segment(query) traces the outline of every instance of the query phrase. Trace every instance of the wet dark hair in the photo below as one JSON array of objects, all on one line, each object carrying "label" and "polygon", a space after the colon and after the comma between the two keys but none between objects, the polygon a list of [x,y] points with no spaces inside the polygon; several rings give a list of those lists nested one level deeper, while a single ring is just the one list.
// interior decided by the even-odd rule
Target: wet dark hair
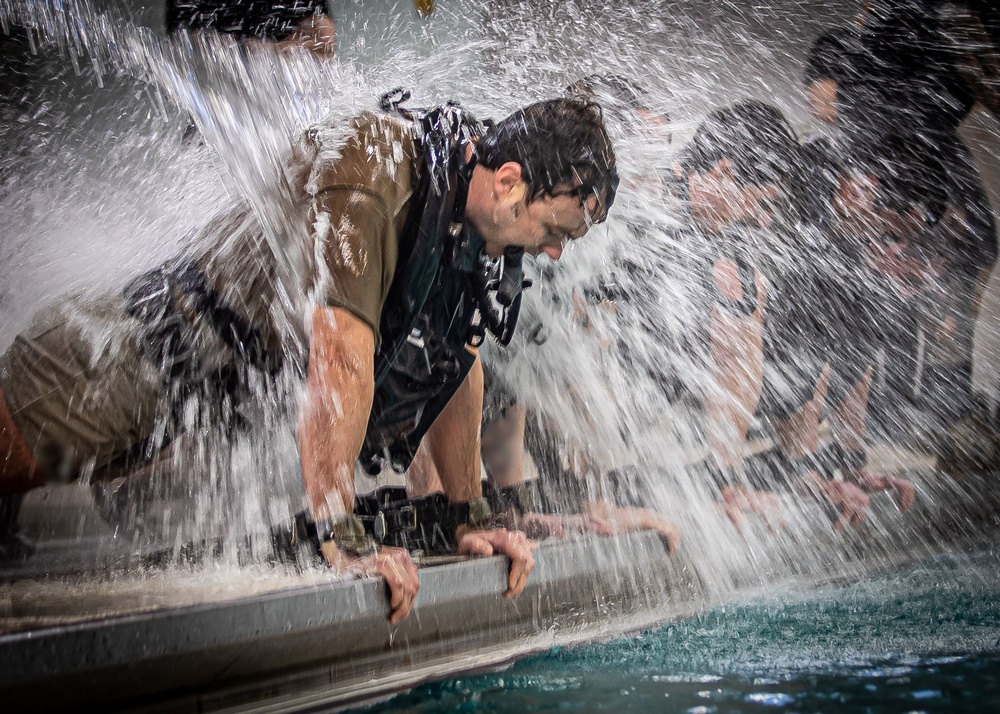
[{"label": "wet dark hair", "polygon": [[834,80],[839,82],[852,79],[855,72],[856,57],[863,51],[858,33],[853,28],[836,28],[821,35],[813,44],[807,58],[803,79],[805,85],[824,80]]},{"label": "wet dark hair", "polygon": [[880,200],[886,207],[904,214],[915,205],[921,205],[927,210],[929,223],[936,222],[945,212],[949,198],[947,169],[935,156],[935,149],[920,136],[889,132],[874,142],[860,142],[851,148],[844,163],[844,171],[862,173],[878,179]]},{"label": "wet dark hair", "polygon": [[614,200],[619,180],[614,151],[603,122],[600,107],[595,103],[578,99],[562,98],[539,102],[519,110],[492,126],[476,145],[476,156],[478,164],[489,170],[498,170],[504,163],[515,162],[521,166],[524,179],[528,185],[528,202],[542,195],[577,195],[583,202],[591,195],[597,195],[599,202],[598,214],[592,218],[597,222],[603,220]]},{"label": "wet dark hair", "polygon": [[327,14],[326,0],[167,0],[166,13],[166,28],[169,33],[209,29],[225,34],[231,34],[242,39],[253,38],[268,41],[279,41],[291,36],[302,22],[310,16]]},{"label": "wet dark hair", "polygon": [[641,109],[650,109],[649,93],[637,83],[623,76],[611,73],[589,75],[578,80],[566,88],[566,97],[592,101],[599,100],[601,95],[607,95],[611,100],[622,108],[633,111]]},{"label": "wet dark hair", "polygon": [[779,110],[760,101],[747,100],[711,113],[702,123],[682,155],[681,164],[686,174],[709,172],[720,160],[727,159],[732,162],[734,176],[743,185],[762,185],[784,182],[795,177],[800,168],[799,146],[795,134]]}]

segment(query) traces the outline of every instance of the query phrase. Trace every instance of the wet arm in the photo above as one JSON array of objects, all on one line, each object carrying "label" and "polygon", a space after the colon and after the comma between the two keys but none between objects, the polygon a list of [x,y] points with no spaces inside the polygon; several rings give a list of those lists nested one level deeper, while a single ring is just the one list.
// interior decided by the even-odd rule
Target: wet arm
[{"label": "wet arm", "polygon": [[299,426],[299,444],[305,490],[313,516],[319,520],[353,513],[354,485],[354,466],[363,443],[374,392],[374,333],[368,325],[346,310],[339,308],[317,308],[312,317],[307,389]]},{"label": "wet arm", "polygon": [[452,502],[467,502],[482,497],[482,490],[480,476],[481,470],[480,441],[479,437],[483,403],[483,370],[481,361],[478,357],[468,375],[426,435],[426,441],[430,455],[438,473],[445,492]]},{"label": "wet arm", "polygon": [[[766,299],[766,285],[761,275],[755,271],[758,294],[758,307],[752,315],[745,317],[733,314],[718,306],[712,310],[710,333],[711,374],[715,387],[706,399],[707,434],[710,448],[721,466],[729,466],[741,461],[745,453],[745,442],[750,423],[761,394],[763,375],[763,328]],[[735,272],[717,267],[714,278],[723,296],[732,297],[729,293],[740,290]]]}]

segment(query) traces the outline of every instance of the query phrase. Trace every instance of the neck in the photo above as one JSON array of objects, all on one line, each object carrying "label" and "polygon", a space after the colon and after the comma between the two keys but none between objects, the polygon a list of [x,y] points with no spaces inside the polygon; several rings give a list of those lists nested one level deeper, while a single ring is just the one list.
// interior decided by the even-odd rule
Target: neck
[{"label": "neck", "polygon": [[489,198],[491,194],[492,174],[489,170],[477,165],[474,168],[469,181],[469,187],[465,211],[465,220],[481,234],[488,224],[491,208],[489,204]]}]

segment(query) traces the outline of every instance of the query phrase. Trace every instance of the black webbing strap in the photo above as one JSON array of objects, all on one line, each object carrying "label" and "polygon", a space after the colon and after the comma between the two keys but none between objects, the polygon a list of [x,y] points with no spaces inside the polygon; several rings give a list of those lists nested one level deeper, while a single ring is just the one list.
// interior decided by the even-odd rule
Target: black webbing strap
[{"label": "black webbing strap", "polygon": [[536,482],[532,481],[505,487],[499,487],[490,482],[483,481],[483,492],[492,513],[496,515],[511,511],[520,517],[528,513],[542,513],[542,499]]},{"label": "black webbing strap", "polygon": [[370,494],[355,497],[355,513],[369,535],[382,545],[429,553],[453,553],[457,545],[456,532],[460,526],[468,526],[473,529],[487,527],[491,517],[490,505],[482,498],[465,503],[451,503],[443,492],[415,498],[407,498],[405,489],[398,487],[384,487]]}]

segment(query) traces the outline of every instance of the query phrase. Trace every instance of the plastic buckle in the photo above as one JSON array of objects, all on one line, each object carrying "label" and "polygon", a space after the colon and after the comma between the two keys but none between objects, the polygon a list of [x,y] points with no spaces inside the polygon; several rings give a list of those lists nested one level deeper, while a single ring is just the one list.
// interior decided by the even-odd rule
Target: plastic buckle
[{"label": "plastic buckle", "polygon": [[408,531],[414,531],[418,528],[417,509],[410,504],[399,509],[400,515],[407,514],[409,515],[411,521],[411,525],[402,525],[401,527]]}]

